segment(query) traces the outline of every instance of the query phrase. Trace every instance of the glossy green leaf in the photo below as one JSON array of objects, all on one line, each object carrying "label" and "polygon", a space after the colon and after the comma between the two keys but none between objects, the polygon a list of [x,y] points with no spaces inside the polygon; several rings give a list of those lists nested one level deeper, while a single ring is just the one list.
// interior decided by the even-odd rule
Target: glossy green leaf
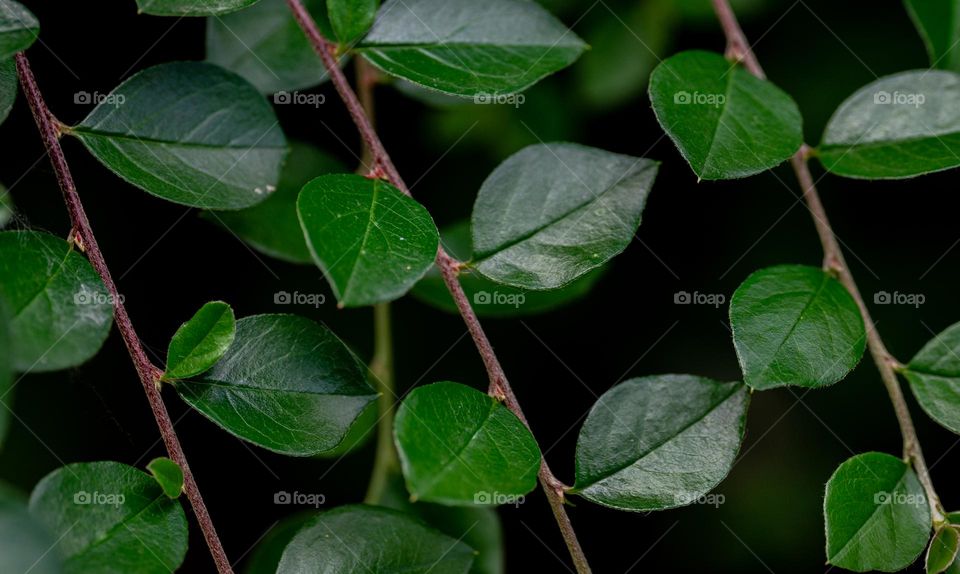
[{"label": "glossy green leaf", "polygon": [[209,16],[233,12],[255,4],[259,0],[136,0],[140,12],[153,15],[164,16]]},{"label": "glossy green leaf", "polygon": [[[497,283],[469,270],[465,270],[458,278],[477,315],[483,317],[511,317],[532,315],[547,312],[578,300],[588,293],[606,270],[602,267],[587,273],[560,289],[541,291],[531,291]],[[411,291],[412,295],[421,301],[448,312],[458,313],[458,309],[449,292],[438,268],[434,265]],[[469,222],[460,222],[441,231],[441,243],[450,254],[462,261],[470,260],[473,253]]]},{"label": "glossy green leaf", "polygon": [[406,574],[467,574],[473,559],[473,551],[462,542],[433,530],[414,518],[393,510],[368,506],[352,505],[321,513],[298,532],[284,552],[276,574],[301,574],[311,572],[322,572],[326,574],[350,574],[362,572],[402,572]]},{"label": "glossy green leaf", "polygon": [[483,2],[451,2],[447,0],[388,0],[382,7],[372,29],[356,50],[387,73],[445,93],[470,97],[520,92],[544,77],[572,64],[585,48],[585,44],[572,32],[536,3],[523,0],[487,0]]},{"label": "glossy green leaf", "polygon": [[172,499],[178,498],[182,492],[184,481],[184,476],[181,468],[175,462],[168,458],[160,457],[152,460],[146,467],[160,486],[165,495]]},{"label": "glossy green leaf", "polygon": [[17,53],[25,50],[33,44],[39,33],[39,23],[35,16],[23,5],[13,0],[0,0],[0,60],[5,60]]},{"label": "glossy green leaf", "polygon": [[960,95],[960,76],[952,72],[932,70],[915,70],[881,78],[862,88],[846,99],[834,113],[827,125],[817,153],[825,168],[838,175],[866,179],[890,179],[911,177],[960,166]]},{"label": "glossy green leaf", "polygon": [[226,352],[234,340],[236,324],[233,310],[228,304],[218,301],[205,304],[193,317],[179,328],[171,340],[168,351],[166,370],[164,375],[165,379],[182,379],[200,374],[212,367]]},{"label": "glossy green leaf", "polygon": [[350,174],[323,175],[306,184],[300,194],[297,204],[299,218],[312,256],[327,278],[341,306],[362,306],[395,299],[406,293],[429,269],[437,254],[439,235],[430,215],[423,206],[385,181]]},{"label": "glossy green leaf", "polygon": [[930,535],[931,524],[929,508],[920,483],[912,469],[902,460],[884,453],[871,452],[852,457],[839,466],[827,484],[824,505],[826,528],[826,551],[829,564],[857,572],[875,570],[890,572],[901,570],[911,564],[925,548]]},{"label": "glossy green leaf", "polygon": [[541,457],[537,443],[523,423],[502,404],[486,394],[458,383],[440,382],[414,389],[402,402],[395,419],[395,437],[406,482],[412,499],[455,505],[492,505],[512,503],[535,488]]},{"label": "glossy green leaf", "polygon": [[930,417],[946,428],[960,435],[960,356],[960,322],[951,326],[931,340],[913,357],[904,373],[919,404]]},{"label": "glossy green leaf", "polygon": [[175,382],[175,387],[182,398],[196,410],[235,436],[272,451],[295,456],[309,456],[333,449],[343,441],[354,421],[371,401],[377,396],[367,383],[364,371],[353,355],[329,329],[308,319],[292,315],[257,315],[237,320],[235,340],[221,360],[211,369],[195,379]]},{"label": "glossy green leaf", "polygon": [[379,7],[379,0],[327,0],[328,13],[331,25],[337,37],[341,44],[349,44],[358,40],[365,35],[373,24]]},{"label": "glossy green leaf", "polygon": [[732,297],[730,305],[730,319],[734,343],[746,384],[755,389],[762,390],[789,385],[808,387],[822,387],[839,381],[857,365],[865,350],[865,327],[858,308],[850,293],[832,276],[818,268],[794,265],[783,265],[764,269],[753,273],[740,285]]},{"label": "glossy green leaf", "polygon": [[45,372],[77,366],[92,357],[99,350],[109,333],[113,316],[113,300],[90,263],[64,240],[45,233],[28,231],[0,231],[0,298],[6,299],[12,314],[11,322],[13,365],[18,372]]},{"label": "glossy green leaf", "polygon": [[[0,124],[6,119],[14,104],[19,86],[15,63],[11,58],[6,60],[0,60]],[[0,188],[0,193],[2,193],[2,188]]]},{"label": "glossy green leaf", "polygon": [[708,180],[740,178],[763,172],[783,162],[795,153],[803,143],[802,118],[795,102],[785,93],[768,81],[756,78],[745,69],[732,64],[718,54],[701,51],[686,51],[664,60],[651,74],[649,92],[654,111],[663,129],[672,139],[699,178]]},{"label": "glossy green leaf", "polygon": [[904,0],[906,9],[917,28],[923,40],[930,58],[931,67],[955,71],[960,71],[960,26],[956,25],[960,17],[960,3],[956,0]]},{"label": "glossy green leaf", "polygon": [[82,123],[66,131],[80,139],[94,156],[123,179],[155,196],[180,204],[209,209],[238,209],[254,205],[264,200],[275,190],[286,149],[286,142],[272,108],[253,87],[239,76],[211,64],[198,62],[177,62],[151,67],[132,76],[104,98]]},{"label": "glossy green leaf", "polygon": [[714,488],[730,471],[743,438],[749,397],[746,387],[738,382],[723,383],[690,375],[658,375],[628,380],[605,393],[591,409],[579,435],[576,454],[576,480],[573,492],[596,503],[617,509],[635,511],[657,510],[691,504]]},{"label": "glossy green leaf", "polygon": [[29,513],[26,506],[17,496],[0,482],[0,572],[15,574],[23,573],[38,574],[59,574],[63,571],[57,554],[49,551],[55,545],[55,540],[51,533],[33,517]]},{"label": "glossy green leaf", "polygon": [[[322,63],[296,22],[285,0],[260,0],[257,4],[245,10],[220,17],[209,18],[207,22],[206,41],[206,57],[209,62],[223,67],[243,77],[265,94],[286,91],[290,92],[315,86],[326,80],[327,76]],[[326,9],[323,0],[306,0],[303,4],[323,29],[328,27],[326,21]]]},{"label": "glossy green leaf", "polygon": [[659,164],[651,160],[616,154],[571,143],[535,144],[523,149],[498,166],[482,185],[473,208],[472,233],[475,254],[470,266],[493,281],[524,289],[542,290],[562,287],[603,264],[624,250],[633,238],[640,223],[642,212]]},{"label": "glossy green leaf", "polygon": [[245,561],[244,574],[276,574],[283,553],[286,547],[303,526],[315,517],[317,513],[310,511],[303,511],[292,515],[286,516],[277,522],[256,544]]},{"label": "glossy green leaf", "polygon": [[938,529],[930,542],[927,553],[925,563],[927,574],[939,574],[945,571],[953,565],[956,559],[960,545],[960,536],[956,527],[948,525]]},{"label": "glossy green leaf", "polygon": [[179,502],[169,499],[151,476],[135,468],[117,462],[93,462],[67,465],[49,474],[38,483],[31,496],[29,507],[31,514],[53,533],[57,541],[52,551],[63,558],[66,571],[75,574],[166,574],[176,570],[183,561],[187,548],[188,535],[186,518]]},{"label": "glossy green leaf", "polygon": [[296,204],[301,188],[309,181],[322,174],[343,172],[347,169],[341,162],[312,146],[294,142],[289,155],[282,169],[277,190],[263,202],[253,207],[237,211],[218,212],[208,215],[212,219],[219,222],[255,249],[269,256],[295,263],[313,264],[313,260],[307,247],[297,214]]}]

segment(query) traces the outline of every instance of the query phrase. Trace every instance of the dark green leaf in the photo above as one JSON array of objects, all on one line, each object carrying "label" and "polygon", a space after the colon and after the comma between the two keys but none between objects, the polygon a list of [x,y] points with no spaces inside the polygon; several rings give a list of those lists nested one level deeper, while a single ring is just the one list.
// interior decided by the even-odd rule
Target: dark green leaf
[{"label": "dark green leaf", "polygon": [[[11,58],[6,60],[0,60],[0,124],[6,119],[14,104],[19,87],[15,64]],[[0,193],[5,193],[1,187]]]},{"label": "dark green leaf", "polygon": [[12,337],[10,331],[10,312],[4,300],[0,297],[0,451],[1,451],[9,423],[9,416],[12,390],[14,385],[14,370],[12,348]]},{"label": "dark green leaf", "polygon": [[699,178],[708,180],[741,178],[765,171],[783,162],[795,153],[803,142],[801,115],[794,101],[785,93],[768,81],[756,78],[741,66],[733,65],[720,55],[702,51],[687,51],[663,61],[651,74],[649,91],[655,114],[662,127],[674,142]]},{"label": "dark green leaf", "polygon": [[904,373],[919,404],[930,417],[951,431],[960,434],[960,355],[960,323],[951,326],[926,344],[911,360]]},{"label": "dark green leaf", "polygon": [[960,71],[960,50],[958,46],[960,42],[960,28],[956,24],[960,15],[960,3],[956,0],[904,0],[907,11],[917,28],[923,40],[930,58],[931,67],[955,71]]},{"label": "dark green leaf", "polygon": [[887,454],[873,452],[854,456],[841,464],[827,483],[824,507],[826,526],[826,551],[829,564],[858,572],[877,570],[888,572],[898,571],[910,565],[925,548],[930,535],[931,522],[929,508],[920,483],[913,471],[904,461]]},{"label": "dark green leaf", "polygon": [[63,557],[66,570],[73,574],[130,574],[167,574],[177,569],[184,559],[188,537],[186,517],[178,501],[170,500],[151,476],[135,468],[117,462],[96,462],[67,465],[53,472],[39,482],[30,499],[30,512],[53,533],[57,540],[53,551]]},{"label": "dark green leaf", "polygon": [[[209,18],[207,22],[206,51],[207,60],[242,76],[264,93],[301,90],[315,86],[326,80],[327,76],[322,63],[296,22],[285,0],[261,0],[249,9],[220,17]],[[304,5],[322,28],[326,27],[326,9],[323,0],[305,0]]]},{"label": "dark green leaf", "polygon": [[181,379],[199,375],[213,366],[226,352],[234,340],[236,324],[233,310],[228,304],[218,301],[205,304],[189,321],[181,325],[170,342],[167,357],[167,363],[164,377],[168,379]]},{"label": "dark green leaf", "polygon": [[208,16],[229,13],[255,4],[259,0],[136,0],[140,12],[153,15],[166,16]]},{"label": "dark green leaf", "polygon": [[349,44],[358,40],[367,33],[374,21],[379,5],[379,0],[327,0],[328,11],[330,22],[341,44]]},{"label": "dark green leaf", "polygon": [[56,370],[77,366],[92,357],[99,350],[109,333],[113,316],[113,301],[93,267],[65,241],[49,234],[29,231],[0,231],[0,297],[7,301],[13,317],[11,322],[13,366],[19,372],[39,372]]},{"label": "dark green leaf", "polygon": [[537,443],[523,423],[501,403],[487,395],[464,385],[450,382],[441,382],[414,389],[402,402],[395,419],[395,435],[404,475],[412,499],[455,505],[492,505],[517,503],[536,486],[541,457]]},{"label": "dark green leaf", "polygon": [[857,365],[865,350],[865,327],[857,305],[847,290],[829,274],[817,268],[797,265],[783,265],[760,270],[750,275],[735,292],[730,302],[730,319],[734,342],[746,385],[759,390],[789,385],[808,387],[822,387],[839,381]]},{"label": "dark green leaf", "polygon": [[487,0],[483,2],[451,2],[447,0],[388,0],[382,7],[373,28],[357,49],[368,60],[386,72],[439,91],[461,96],[475,97],[520,92],[546,76],[571,65],[586,47],[577,36],[536,3],[522,0]]},{"label": "dark green leaf", "polygon": [[927,574],[939,574],[945,571],[953,565],[957,557],[958,551],[958,546],[960,546],[960,535],[955,527],[951,525],[946,525],[937,530],[934,536],[931,540],[926,557],[926,570]]},{"label": "dark green leaf", "polygon": [[260,204],[243,210],[211,213],[210,217],[222,224],[257,250],[269,256],[295,263],[313,264],[313,260],[307,247],[297,214],[296,203],[300,190],[305,184],[319,175],[346,171],[346,167],[332,157],[310,145],[294,142],[282,170],[277,191]]},{"label": "dark green leaf", "polygon": [[79,138],[93,155],[123,179],[160,198],[190,206],[211,209],[238,209],[254,205],[266,199],[275,189],[287,145],[272,108],[252,86],[240,77],[214,65],[198,62],[175,62],[149,68],[134,75],[105,97],[83,122],[66,131]]},{"label": "dark green leaf", "polygon": [[57,554],[50,551],[56,541],[48,530],[30,515],[24,503],[0,482],[0,572],[15,574],[25,573],[34,574],[60,574],[62,570]]},{"label": "dark green leaf", "polygon": [[166,496],[172,499],[178,498],[183,491],[184,476],[181,468],[175,462],[168,458],[160,457],[152,460],[146,467],[160,486]]},{"label": "dark green leaf", "polygon": [[246,560],[246,566],[242,571],[246,574],[276,574],[284,550],[293,538],[305,524],[315,517],[316,513],[312,511],[302,511],[282,519],[271,528],[255,546]]},{"label": "dark green leaf", "polygon": [[626,248],[640,224],[641,214],[657,171],[657,162],[568,143],[531,145],[513,155],[494,170],[481,187],[473,209],[472,232],[475,259],[470,265],[485,276],[497,282],[520,288],[537,290],[559,288],[607,262]]},{"label": "dark green leaf", "polygon": [[0,0],[0,60],[5,60],[30,47],[36,39],[39,33],[39,23],[34,15],[23,5],[13,0]]},{"label": "dark green leaf", "polygon": [[573,492],[596,503],[623,510],[638,511],[665,509],[694,503],[718,484],[729,472],[740,446],[744,432],[749,395],[745,386],[738,382],[723,383],[690,375],[658,375],[628,380],[605,393],[591,409],[578,438],[576,458],[576,481]]},{"label": "dark green leaf", "polygon": [[11,194],[6,189],[1,183],[0,185],[0,229],[4,228],[9,223],[14,219],[15,213],[15,208]]},{"label": "dark green leaf", "polygon": [[406,293],[429,269],[437,254],[439,235],[430,215],[424,207],[384,181],[350,174],[320,176],[304,186],[297,203],[298,213],[308,246],[315,261],[325,274],[341,306],[362,306],[395,299]]},{"label": "dark green leaf", "polygon": [[175,386],[181,397],[196,410],[232,434],[269,450],[295,456],[309,456],[336,448],[344,439],[354,421],[371,401],[377,396],[367,383],[364,371],[353,355],[329,329],[308,319],[291,315],[258,315],[237,320],[235,340],[219,362],[197,379],[177,382]]},{"label": "dark green leaf", "polygon": [[431,529],[415,519],[393,510],[367,506],[354,505],[341,507],[320,514],[299,531],[284,552],[276,574],[300,574],[320,571],[326,574],[350,574],[362,572],[402,572],[406,574],[467,574],[473,559],[473,551],[463,543]]},{"label": "dark green leaf", "polygon": [[827,124],[818,153],[825,168],[838,175],[867,179],[883,179],[906,178],[957,167],[960,163],[960,105],[960,75],[951,72],[932,70],[915,70],[896,74],[879,79],[857,91],[841,104]]},{"label": "dark green leaf", "polygon": [[[543,291],[531,291],[500,284],[467,270],[460,275],[460,282],[479,317],[511,317],[531,315],[546,312],[573,302],[586,295],[606,270],[602,267],[585,274],[563,288]],[[411,290],[411,294],[420,300],[440,309],[453,313],[459,313],[438,268],[434,266]],[[473,254],[469,222],[460,222],[441,231],[441,242],[446,250],[461,261],[469,261]]]}]

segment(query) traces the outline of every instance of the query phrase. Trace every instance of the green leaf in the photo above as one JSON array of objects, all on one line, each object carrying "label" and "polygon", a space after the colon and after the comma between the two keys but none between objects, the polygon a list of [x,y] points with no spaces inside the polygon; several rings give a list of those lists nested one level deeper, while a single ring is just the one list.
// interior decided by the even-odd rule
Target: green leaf
[{"label": "green leaf", "polygon": [[218,301],[205,304],[189,321],[181,325],[171,341],[168,349],[166,371],[163,378],[170,379],[181,379],[198,375],[211,368],[226,352],[234,340],[236,324],[233,310],[228,304]]},{"label": "green leaf", "polygon": [[280,519],[255,546],[246,560],[246,564],[243,570],[244,574],[276,574],[284,550],[293,538],[305,524],[315,517],[317,513],[310,511],[303,511]]},{"label": "green leaf", "polygon": [[740,285],[732,297],[730,305],[730,319],[733,338],[745,383],[755,389],[762,390],[789,385],[808,387],[822,387],[839,381],[857,365],[865,350],[865,327],[857,305],[847,290],[832,276],[818,268],[795,265],[783,265],[764,269],[753,273]]},{"label": "green leaf", "polygon": [[35,16],[25,7],[21,4],[12,0],[0,0],[0,60],[5,60],[20,52],[24,51],[34,43],[39,33],[39,23]]},{"label": "green leaf", "polygon": [[388,0],[382,7],[372,29],[357,49],[369,61],[387,73],[442,92],[467,97],[514,93],[524,90],[546,76],[572,64],[587,47],[576,35],[536,3],[522,0],[487,0],[483,2],[451,2],[447,0]]},{"label": "green leaf", "polygon": [[327,278],[341,306],[362,306],[395,299],[406,293],[429,269],[437,254],[439,235],[430,215],[423,206],[385,181],[349,174],[319,176],[304,186],[297,202],[298,215],[312,256]]},{"label": "green leaf", "polygon": [[10,312],[4,300],[0,297],[0,452],[2,452],[2,447],[9,423],[10,397],[14,384],[14,370],[12,348],[12,337],[10,331]]},{"label": "green leaf", "polygon": [[15,64],[11,58],[7,60],[0,60],[0,123],[2,123],[8,116],[14,104],[19,87]]},{"label": "green leaf", "polygon": [[349,44],[358,40],[365,35],[373,24],[379,7],[379,0],[327,0],[327,5],[330,22],[341,44]]},{"label": "green leaf", "polygon": [[284,552],[276,574],[298,574],[308,572],[323,572],[327,574],[350,574],[360,572],[402,572],[406,574],[467,574],[473,559],[473,551],[461,542],[431,529],[415,519],[393,510],[352,504],[321,513],[304,527],[293,539]]},{"label": "green leaf", "polygon": [[912,359],[903,373],[909,383],[913,393],[921,407],[932,419],[953,432],[960,434],[960,356],[960,322],[948,328],[926,344]]},{"label": "green leaf", "polygon": [[657,172],[658,163],[651,160],[616,154],[571,143],[534,144],[513,155],[494,170],[481,187],[473,209],[472,233],[475,258],[470,265],[492,281],[524,289],[542,290],[562,287],[603,264],[624,250],[633,238],[639,225],[646,198]]},{"label": "green leaf", "polygon": [[[571,303],[585,296],[605,272],[605,268],[601,267],[587,273],[562,288],[544,291],[532,291],[499,284],[467,269],[459,275],[460,283],[479,317],[512,317],[532,315],[546,312]],[[451,313],[459,313],[438,268],[434,265],[428,272],[411,290],[411,294],[422,302]],[[464,221],[441,230],[441,242],[446,250],[461,261],[470,261],[473,253],[469,222]]]},{"label": "green leaf", "polygon": [[230,13],[255,4],[259,0],[137,0],[139,12],[159,16],[209,16]]},{"label": "green leaf", "polygon": [[59,574],[63,571],[57,554],[50,551],[56,541],[48,530],[30,515],[24,503],[0,482],[0,573]]},{"label": "green leaf", "polygon": [[161,488],[163,492],[168,498],[175,499],[179,497],[183,490],[184,476],[181,467],[169,458],[161,457],[152,460],[147,466],[147,468]]},{"label": "green leaf", "polygon": [[127,574],[133,572],[140,574],[166,574],[177,569],[183,560],[187,549],[188,534],[186,518],[179,502],[169,499],[151,476],[135,468],[117,462],[93,462],[67,465],[49,474],[39,482],[32,493],[29,506],[31,514],[48,528],[58,540],[52,551],[63,557],[66,571],[75,574]]},{"label": "green leaf", "polygon": [[937,530],[930,543],[926,557],[926,570],[927,574],[939,574],[945,571],[953,565],[956,559],[960,545],[960,535],[955,527],[951,525],[946,525]]},{"label": "green leaf", "polygon": [[221,360],[213,368],[194,380],[176,382],[175,386],[182,399],[206,417],[235,436],[278,453],[296,456],[309,456],[333,449],[343,441],[354,421],[377,395],[369,386],[361,365],[339,339],[327,328],[308,319],[291,315],[257,315],[237,320],[235,340]]},{"label": "green leaf", "polygon": [[960,42],[960,28],[956,24],[960,15],[960,3],[955,0],[903,0],[907,11],[917,28],[923,40],[930,58],[931,67],[955,71],[960,71],[960,51],[957,47]]},{"label": "green leaf", "polygon": [[718,54],[701,51],[686,51],[664,61],[651,73],[649,92],[654,111],[660,123],[699,178],[708,180],[741,178],[765,171],[783,162],[795,153],[803,143],[802,118],[795,102],[785,93],[768,81],[756,78],[741,66],[734,65]]},{"label": "green leaf", "polygon": [[[243,77],[265,94],[283,91],[296,91],[316,86],[328,78],[322,63],[296,22],[285,0],[261,0],[249,9],[220,17],[212,17],[207,20],[206,45],[206,59]],[[324,0],[306,0],[303,4],[322,28],[327,28]]]},{"label": "green leaf", "polygon": [[15,215],[15,208],[12,197],[8,190],[0,183],[0,230],[9,224],[14,219]]},{"label": "green leaf", "polygon": [[219,222],[255,249],[269,256],[295,263],[313,264],[313,260],[307,247],[297,214],[296,203],[301,188],[308,182],[321,174],[343,172],[347,169],[339,161],[310,145],[292,141],[290,153],[282,169],[277,191],[260,204],[243,210],[211,213],[209,217]]},{"label": "green leaf", "polygon": [[956,105],[960,95],[960,75],[951,72],[932,70],[915,70],[884,77],[869,84],[846,99],[834,113],[827,125],[817,153],[825,168],[838,175],[864,179],[889,179],[906,178],[957,167],[960,163],[960,106]]},{"label": "green leaf", "polygon": [[829,564],[858,572],[874,570],[892,572],[900,570],[911,564],[924,549],[929,538],[931,525],[929,508],[922,487],[913,471],[904,461],[884,453],[871,452],[852,457],[839,466],[827,484],[824,508],[826,527],[826,552]]},{"label": "green leaf", "polygon": [[749,397],[746,387],[738,382],[723,383],[690,375],[657,375],[628,380],[605,393],[591,409],[579,436],[576,454],[576,482],[572,492],[601,505],[628,511],[658,510],[691,504],[710,491],[729,473],[743,438]]},{"label": "green leaf", "polygon": [[12,348],[14,369],[21,372],[44,372],[74,367],[88,360],[99,350],[109,333],[113,316],[113,301],[93,267],[65,241],[49,234],[30,231],[0,231],[0,297],[8,302],[12,315],[11,332],[13,336]]},{"label": "green leaf", "polygon": [[406,482],[412,499],[455,505],[515,503],[536,487],[541,458],[539,447],[527,427],[500,402],[481,392],[457,383],[441,382],[414,389],[402,402],[395,419],[395,437]]},{"label": "green leaf", "polygon": [[209,209],[238,209],[254,205],[266,199],[275,188],[286,149],[286,142],[272,108],[250,84],[238,76],[211,64],[196,62],[176,62],[148,68],[134,75],[105,97],[82,123],[66,132],[78,137],[95,157],[123,179],[155,196],[180,204]]}]

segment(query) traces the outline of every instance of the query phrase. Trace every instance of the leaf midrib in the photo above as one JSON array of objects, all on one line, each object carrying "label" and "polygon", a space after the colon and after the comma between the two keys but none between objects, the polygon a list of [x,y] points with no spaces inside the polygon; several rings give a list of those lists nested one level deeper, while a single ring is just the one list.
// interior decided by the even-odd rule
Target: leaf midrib
[{"label": "leaf midrib", "polygon": [[77,137],[98,137],[113,140],[133,141],[137,143],[176,146],[193,149],[234,150],[243,150],[248,151],[256,149],[285,150],[286,146],[260,145],[259,141],[251,145],[215,144],[210,144],[195,142],[184,142],[172,140],[165,140],[149,137],[142,137],[134,135],[103,131],[79,126],[75,126],[64,132]]}]

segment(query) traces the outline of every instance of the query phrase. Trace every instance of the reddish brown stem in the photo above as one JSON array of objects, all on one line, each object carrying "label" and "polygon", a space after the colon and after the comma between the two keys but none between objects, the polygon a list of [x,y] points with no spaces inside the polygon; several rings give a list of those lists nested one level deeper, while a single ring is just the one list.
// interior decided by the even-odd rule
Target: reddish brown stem
[{"label": "reddish brown stem", "polygon": [[220,574],[232,574],[231,567],[189,466],[170,417],[161,396],[159,382],[162,370],[153,364],[147,355],[135,331],[93,232],[80,199],[66,159],[59,142],[60,131],[58,122],[47,108],[27,59],[23,53],[18,53],[15,58],[19,78],[59,183],[73,227],[71,235],[82,247],[94,268],[102,279],[113,300],[117,326],[140,379],[169,456],[181,467],[184,475],[184,488]]}]

